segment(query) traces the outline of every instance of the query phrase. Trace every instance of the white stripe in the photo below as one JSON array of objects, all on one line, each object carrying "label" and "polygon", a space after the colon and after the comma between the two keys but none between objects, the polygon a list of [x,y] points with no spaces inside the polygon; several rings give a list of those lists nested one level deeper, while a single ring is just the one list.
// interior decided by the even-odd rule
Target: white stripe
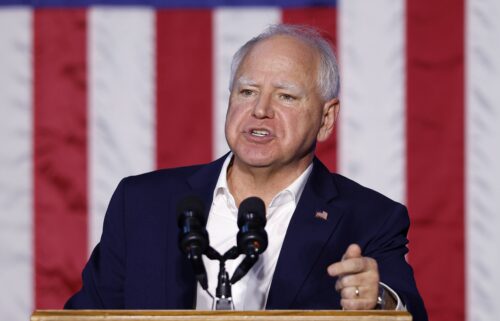
[{"label": "white stripe", "polygon": [[153,9],[129,7],[125,8],[95,7],[90,10],[89,37],[89,70],[90,74],[89,111],[89,127],[90,151],[89,156],[90,178],[89,182],[90,212],[89,244],[91,250],[101,235],[103,218],[110,198],[120,179],[125,176],[151,170],[155,167],[155,116],[154,35],[155,18]]},{"label": "white stripe", "polygon": [[405,202],[405,161],[406,157],[405,142],[405,97],[404,93],[405,79],[405,48],[404,44],[405,20],[404,0],[376,0],[372,1],[356,0],[344,0],[339,2],[339,51],[342,78],[339,144],[339,168],[340,172],[364,185],[379,191],[397,201]]},{"label": "white stripe", "polygon": [[225,138],[224,131],[225,117],[227,109],[229,96],[229,89],[230,65],[233,54],[247,41],[261,32],[269,25],[280,22],[281,18],[281,10],[272,8],[252,8],[222,8],[214,10],[214,33],[213,37],[214,41],[214,62],[213,64],[214,76],[213,129],[213,143],[214,149],[213,154],[215,158],[219,157],[229,150]]},{"label": "white stripe", "polygon": [[32,72],[31,56],[32,42],[32,15],[30,9],[10,8],[1,8],[0,13],[0,169],[0,306],[2,319],[17,321],[28,320],[33,307],[33,283],[32,210],[33,202],[32,165]]},{"label": "white stripe", "polygon": [[467,255],[467,316],[469,321],[497,320],[500,316],[500,306],[498,302],[498,292],[500,288],[500,252],[498,248],[500,241],[500,109],[500,2],[496,0],[469,0],[467,4],[466,53],[467,73],[466,94],[466,167],[466,171]]}]

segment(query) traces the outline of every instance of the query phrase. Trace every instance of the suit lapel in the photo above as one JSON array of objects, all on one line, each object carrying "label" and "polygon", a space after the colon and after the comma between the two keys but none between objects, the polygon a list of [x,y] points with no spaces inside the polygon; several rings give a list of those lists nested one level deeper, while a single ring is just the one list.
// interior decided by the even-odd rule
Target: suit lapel
[{"label": "suit lapel", "polygon": [[207,219],[213,199],[213,195],[216,184],[220,174],[221,169],[226,158],[230,154],[226,154],[226,155],[207,165],[202,167],[192,175],[188,179],[188,184],[192,189],[189,191],[190,195],[198,196],[201,199],[205,206],[205,219]]},{"label": "suit lapel", "polygon": [[[291,308],[299,292],[342,216],[342,212],[332,206],[331,201],[337,194],[337,190],[334,184],[330,173],[319,160],[315,159],[313,171],[305,187],[296,209],[289,224],[273,278],[267,302],[266,309],[287,309]],[[327,218],[325,219],[323,211],[327,213]],[[321,213],[319,217],[315,216],[317,212]]]}]

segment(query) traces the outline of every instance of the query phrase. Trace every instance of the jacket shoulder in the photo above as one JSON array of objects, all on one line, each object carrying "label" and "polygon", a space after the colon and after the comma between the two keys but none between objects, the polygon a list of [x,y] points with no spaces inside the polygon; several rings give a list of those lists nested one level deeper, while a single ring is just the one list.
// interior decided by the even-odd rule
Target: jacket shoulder
[{"label": "jacket shoulder", "polygon": [[185,181],[194,173],[207,165],[191,165],[193,166],[188,166],[172,168],[160,169],[149,172],[131,176],[126,177],[122,179],[122,183],[129,186],[137,186],[143,188],[150,186],[156,188],[160,185],[181,184]]},{"label": "jacket shoulder", "polygon": [[394,206],[404,206],[379,192],[372,189],[364,186],[359,183],[340,174],[335,173],[331,173],[331,177],[334,183],[337,188],[340,198],[343,199],[349,200],[361,206],[375,205],[387,207]]}]

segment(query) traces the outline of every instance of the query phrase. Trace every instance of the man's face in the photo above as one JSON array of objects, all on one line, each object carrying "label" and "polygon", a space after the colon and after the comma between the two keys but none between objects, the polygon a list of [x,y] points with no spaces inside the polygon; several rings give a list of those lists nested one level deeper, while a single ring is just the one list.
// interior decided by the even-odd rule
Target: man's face
[{"label": "man's face", "polygon": [[322,100],[317,89],[318,53],[296,39],[286,36],[274,36],[255,45],[244,59],[236,73],[233,87],[231,93],[225,127],[226,138],[237,160],[250,167],[264,167],[281,168],[287,166],[308,165],[312,158],[316,140],[325,140],[330,135],[338,107],[338,99],[333,99],[328,102]]}]

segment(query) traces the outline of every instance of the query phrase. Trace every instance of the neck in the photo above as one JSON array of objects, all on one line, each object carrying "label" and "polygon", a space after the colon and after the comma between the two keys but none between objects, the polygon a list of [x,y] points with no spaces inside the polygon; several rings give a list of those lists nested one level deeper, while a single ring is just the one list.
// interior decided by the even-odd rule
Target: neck
[{"label": "neck", "polygon": [[242,163],[235,155],[232,164],[228,167],[227,178],[228,186],[231,193],[235,199],[237,207],[247,197],[255,196],[261,198],[268,208],[274,196],[291,184],[303,173],[312,162],[313,156],[311,155],[300,162],[280,167],[279,169],[274,169],[270,167],[252,167]]}]

